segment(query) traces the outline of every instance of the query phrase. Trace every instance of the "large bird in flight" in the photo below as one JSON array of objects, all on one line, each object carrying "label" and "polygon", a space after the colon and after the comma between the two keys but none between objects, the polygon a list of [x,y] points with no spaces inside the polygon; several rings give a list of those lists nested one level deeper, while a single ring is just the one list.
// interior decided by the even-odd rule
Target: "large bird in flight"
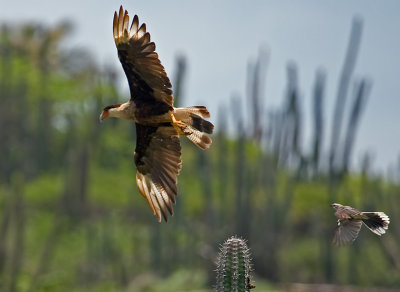
[{"label": "large bird in flight", "polygon": [[390,221],[389,217],[385,213],[381,212],[363,212],[349,206],[344,206],[337,203],[333,203],[332,206],[336,211],[334,215],[338,218],[337,223],[337,227],[334,234],[333,243],[339,246],[348,244],[354,241],[357,237],[363,223],[374,233],[380,236],[385,233],[388,228]]},{"label": "large bird in flight", "polygon": [[185,136],[203,150],[208,149],[213,141],[205,134],[212,134],[214,125],[203,118],[211,117],[205,106],[197,106],[182,108],[173,108],[173,96],[170,81],[155,51],[155,43],[150,41],[150,35],[146,30],[146,24],[139,25],[139,20],[136,14],[130,27],[128,12],[121,6],[119,12],[114,14],[113,27],[113,34],[119,58],[128,80],[131,98],[128,102],[121,104],[115,104],[105,107],[100,116],[100,121],[109,117],[122,118],[136,123],[136,132],[137,138],[134,159],[137,168],[136,181],[140,193],[146,198],[151,209],[161,223],[162,216],[167,221],[169,212],[172,216],[177,193],[177,177],[181,169],[181,148],[179,136]]}]

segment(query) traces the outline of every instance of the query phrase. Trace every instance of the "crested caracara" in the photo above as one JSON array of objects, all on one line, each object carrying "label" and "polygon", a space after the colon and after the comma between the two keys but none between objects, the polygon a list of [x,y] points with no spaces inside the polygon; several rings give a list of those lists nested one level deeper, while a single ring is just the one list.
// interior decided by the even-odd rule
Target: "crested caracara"
[{"label": "crested caracara", "polygon": [[177,194],[177,177],[181,169],[181,148],[179,136],[185,136],[203,150],[208,149],[213,141],[205,134],[212,134],[214,125],[203,118],[211,117],[205,106],[195,106],[183,108],[173,108],[173,96],[170,81],[155,51],[155,43],[150,40],[150,35],[146,30],[146,24],[139,24],[138,15],[134,17],[130,27],[128,12],[121,6],[119,12],[114,14],[113,27],[113,34],[118,53],[118,56],[128,80],[130,91],[130,100],[125,103],[106,106],[100,116],[100,121],[110,117],[121,118],[135,122],[137,138],[134,159],[137,170],[136,181],[139,191],[147,200],[152,211],[160,222],[162,217],[167,221],[169,214],[173,215],[173,207]]}]

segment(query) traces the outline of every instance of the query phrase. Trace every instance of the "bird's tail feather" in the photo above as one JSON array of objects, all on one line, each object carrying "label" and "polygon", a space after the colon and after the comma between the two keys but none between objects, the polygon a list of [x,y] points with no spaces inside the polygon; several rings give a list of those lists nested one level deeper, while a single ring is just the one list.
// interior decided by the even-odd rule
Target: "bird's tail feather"
[{"label": "bird's tail feather", "polygon": [[210,117],[208,110],[203,106],[191,106],[193,107],[177,108],[174,111],[174,115],[177,120],[181,121],[186,124],[187,138],[199,147],[204,150],[209,148],[212,142],[211,138],[207,134],[213,134],[214,125],[210,122],[204,119]]},{"label": "bird's tail feather", "polygon": [[363,219],[363,223],[374,233],[380,236],[381,235],[385,233],[388,228],[390,221],[389,217],[384,213],[382,212],[362,212],[362,213],[366,218],[367,219]]},{"label": "bird's tail feather", "polygon": [[190,106],[192,107],[176,108],[175,107],[174,112],[175,116],[183,119],[187,119],[190,115],[190,114],[194,114],[199,116],[203,118],[209,118],[210,116],[210,114],[205,106]]}]

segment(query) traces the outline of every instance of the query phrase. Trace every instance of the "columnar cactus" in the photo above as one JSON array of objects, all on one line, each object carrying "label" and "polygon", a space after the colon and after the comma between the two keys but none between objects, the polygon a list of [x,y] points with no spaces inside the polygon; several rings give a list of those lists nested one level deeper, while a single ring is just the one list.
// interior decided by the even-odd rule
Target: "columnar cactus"
[{"label": "columnar cactus", "polygon": [[251,268],[250,252],[244,240],[236,237],[230,237],[222,246],[217,261],[217,277],[216,292],[249,292],[251,288],[256,287],[251,282],[250,274]]}]

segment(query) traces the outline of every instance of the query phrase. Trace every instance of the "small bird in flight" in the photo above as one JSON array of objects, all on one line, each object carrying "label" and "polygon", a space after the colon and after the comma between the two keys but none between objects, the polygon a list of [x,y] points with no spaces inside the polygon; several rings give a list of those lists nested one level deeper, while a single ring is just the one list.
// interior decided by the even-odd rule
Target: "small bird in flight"
[{"label": "small bird in flight", "polygon": [[374,233],[380,236],[385,233],[388,228],[390,221],[389,217],[385,213],[381,212],[363,212],[349,206],[344,206],[337,203],[333,203],[332,207],[336,210],[335,215],[338,219],[333,241],[334,244],[340,246],[348,244],[354,241],[357,237],[363,223]]},{"label": "small bird in flight", "polygon": [[155,51],[155,43],[150,41],[150,35],[146,30],[146,24],[139,25],[138,15],[134,16],[130,28],[128,12],[121,6],[118,15],[115,11],[113,23],[113,34],[118,53],[118,56],[128,80],[130,91],[130,99],[127,103],[109,105],[104,108],[100,116],[100,121],[110,117],[121,118],[135,122],[137,136],[134,160],[137,169],[136,182],[140,193],[146,198],[153,213],[158,217],[158,221],[161,222],[161,215],[167,222],[169,214],[173,214],[172,204],[175,203],[177,192],[177,177],[181,169],[181,148],[179,136],[185,136],[200,148],[204,150],[210,147],[212,140],[205,134],[212,134],[214,125],[203,118],[211,117],[205,106],[196,106],[181,108],[174,108],[173,103],[172,85]]}]

